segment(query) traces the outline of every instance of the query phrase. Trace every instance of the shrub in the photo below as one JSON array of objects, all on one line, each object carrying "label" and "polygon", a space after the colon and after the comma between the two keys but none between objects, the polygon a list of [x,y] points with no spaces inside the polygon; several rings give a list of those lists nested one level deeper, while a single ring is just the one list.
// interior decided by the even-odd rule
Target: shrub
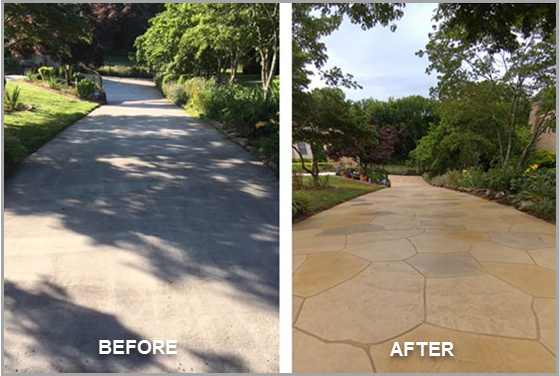
[{"label": "shrub", "polygon": [[161,84],[163,86],[167,84],[169,84],[174,81],[176,81],[176,75],[171,73],[167,74],[165,74],[162,79]]},{"label": "shrub", "polygon": [[10,171],[14,169],[25,157],[27,152],[25,146],[21,142],[17,135],[10,131],[5,131],[4,138],[4,157],[5,167],[6,171]]},{"label": "shrub", "polygon": [[29,82],[35,82],[37,79],[36,74],[34,70],[35,69],[26,69],[24,72],[24,74],[26,78]]},{"label": "shrub", "polygon": [[45,82],[49,88],[53,89],[57,89],[58,87],[58,80],[55,76],[51,76],[46,78]]},{"label": "shrub", "polygon": [[299,191],[295,190],[297,191],[293,191],[292,200],[292,215],[294,218],[300,216],[310,213],[310,201],[305,192]]},{"label": "shrub", "polygon": [[212,91],[216,87],[216,83],[214,79],[207,79],[199,77],[187,79],[183,82],[185,92],[188,99],[188,107],[197,111],[202,112],[204,111],[204,106],[208,97],[210,91]]},{"label": "shrub", "polygon": [[546,167],[555,167],[556,165],[556,153],[547,149],[541,149],[536,152],[535,158],[534,156],[532,163],[533,164],[538,164],[539,166]]},{"label": "shrub", "polygon": [[86,78],[81,80],[76,81],[76,91],[79,97],[82,98],[86,99],[90,99],[94,98],[95,95],[96,85],[94,82],[89,79]]},{"label": "shrub", "polygon": [[5,95],[4,102],[5,106],[8,111],[13,111],[17,110],[20,105],[20,101],[19,99],[21,91],[21,89],[16,85],[13,89],[11,93],[10,92],[6,90]]},{"label": "shrub", "polygon": [[55,70],[53,67],[43,66],[38,69],[38,72],[41,78],[41,80],[46,81],[50,78],[56,78],[55,75]]},{"label": "shrub", "polygon": [[491,169],[487,171],[485,179],[486,179],[485,186],[490,189],[494,191],[510,191],[511,185],[512,180],[518,176],[519,176],[520,172],[517,168],[509,164],[507,167],[498,166]]},{"label": "shrub", "polygon": [[207,91],[207,95],[201,101],[201,111],[204,115],[222,122],[234,128],[236,132],[245,137],[256,137],[259,132],[255,126],[260,120],[272,118],[277,113],[279,106],[279,95],[274,92],[267,98],[265,98],[262,89],[248,88],[237,85],[220,85]]},{"label": "shrub", "polygon": [[167,82],[162,84],[162,90],[165,96],[178,106],[183,106],[188,102],[188,97],[182,84],[172,81],[174,82]]},{"label": "shrub", "polygon": [[528,205],[523,209],[541,218],[549,220],[555,219],[556,211],[556,168],[546,168],[540,169],[536,168],[528,168],[524,173],[514,179],[511,184],[511,190],[515,193],[512,198],[512,202],[517,205],[528,203]]}]

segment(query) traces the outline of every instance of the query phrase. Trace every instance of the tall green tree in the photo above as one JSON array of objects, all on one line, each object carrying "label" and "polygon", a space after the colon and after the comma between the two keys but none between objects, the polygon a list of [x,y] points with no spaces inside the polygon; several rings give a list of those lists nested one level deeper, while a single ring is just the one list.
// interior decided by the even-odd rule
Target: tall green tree
[{"label": "tall green tree", "polygon": [[[468,83],[487,81],[491,97],[499,99],[487,102],[484,111],[490,114],[496,132],[499,160],[503,166],[508,166],[515,157],[514,152],[517,148],[519,128],[526,127],[528,119],[526,109],[537,94],[555,86],[556,79],[555,40],[555,29],[551,33],[546,27],[545,19],[540,15],[540,22],[530,22],[530,27],[524,27],[525,16],[516,15],[507,25],[508,34],[496,29],[494,24],[478,25],[473,30],[473,24],[464,20],[476,19],[475,14],[461,13],[461,8],[443,4],[437,10],[435,19],[438,23],[425,50],[418,53],[420,56],[427,55],[429,59],[428,73],[437,72],[439,82],[432,92],[439,100],[444,101],[462,97],[462,90],[468,90]],[[521,157],[518,161],[518,165],[523,164],[533,143],[525,142],[521,147]],[[515,35],[514,43],[506,35]]]},{"label": "tall green tree", "polygon": [[[343,136],[355,136],[360,139],[370,137],[361,134],[364,128],[358,126],[363,123],[350,120],[348,115],[351,104],[344,99],[339,90],[323,89],[309,93],[308,88],[314,68],[329,87],[360,87],[351,74],[344,73],[340,67],[324,70],[328,57],[326,46],[321,39],[337,30],[346,16],[352,23],[358,24],[365,30],[377,25],[390,26],[393,31],[397,27],[391,22],[401,17],[404,4],[374,3],[310,3],[306,4],[293,4],[293,40],[292,44],[293,60],[293,141],[303,141],[309,144],[313,153],[313,168],[309,171],[317,183],[318,179],[318,160],[314,150],[323,151],[325,147],[334,148],[334,144],[343,140]],[[328,106],[320,108],[327,113],[334,111],[329,119],[314,107],[324,105],[325,102]],[[345,116],[334,116],[343,112]],[[298,151],[295,145],[294,150]]]},{"label": "tall green tree", "polygon": [[136,40],[136,61],[151,70],[163,74],[171,73],[177,75],[185,74],[196,76],[216,76],[221,80],[229,69],[229,81],[233,83],[240,62],[254,58],[253,53],[257,54],[261,64],[261,77],[262,89],[266,95],[273,82],[279,57],[279,4],[255,4],[205,3],[203,4],[166,4],[164,12],[160,13],[150,21],[150,28]]},{"label": "tall green tree", "polygon": [[40,3],[5,3],[4,8],[4,51],[10,51],[39,50],[45,46],[62,51],[69,51],[68,44],[79,41],[91,42],[91,25],[81,12],[79,4],[63,3],[44,4]]}]

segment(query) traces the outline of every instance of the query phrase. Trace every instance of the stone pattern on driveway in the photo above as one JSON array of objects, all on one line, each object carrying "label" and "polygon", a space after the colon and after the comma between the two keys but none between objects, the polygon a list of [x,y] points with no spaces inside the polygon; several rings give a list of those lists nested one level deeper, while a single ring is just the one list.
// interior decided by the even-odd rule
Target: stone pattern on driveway
[{"label": "stone pattern on driveway", "polygon": [[[293,342],[293,372],[555,372],[555,262],[555,226],[511,208],[458,192],[430,186],[419,177],[392,176],[392,187],[349,201],[294,225],[293,240]],[[395,341],[450,341],[454,343],[454,357],[433,358],[414,355],[407,357],[389,357]]]},{"label": "stone pattern on driveway", "polygon": [[[92,372],[172,373],[185,372],[278,372],[278,310],[279,270],[278,243],[279,209],[278,180],[274,174],[239,146],[221,136],[215,129],[192,117],[166,100],[152,82],[145,80],[105,78],[108,102],[61,133],[23,163],[5,184],[4,265],[4,341],[4,371],[21,373]],[[178,355],[128,355],[99,356],[98,339],[178,340]]]}]

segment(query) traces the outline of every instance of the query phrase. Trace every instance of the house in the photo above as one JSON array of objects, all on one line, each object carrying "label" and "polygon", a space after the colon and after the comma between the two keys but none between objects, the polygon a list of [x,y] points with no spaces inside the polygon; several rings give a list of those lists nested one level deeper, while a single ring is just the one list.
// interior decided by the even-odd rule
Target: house
[{"label": "house", "polygon": [[[543,103],[540,101],[533,103],[529,118],[529,124],[533,132],[537,131],[536,130],[546,118],[555,120],[555,111],[550,112],[546,117],[538,114],[542,107]],[[548,127],[541,135],[537,142],[536,147],[539,149],[547,149],[554,152],[556,151],[556,131],[555,127]]]}]

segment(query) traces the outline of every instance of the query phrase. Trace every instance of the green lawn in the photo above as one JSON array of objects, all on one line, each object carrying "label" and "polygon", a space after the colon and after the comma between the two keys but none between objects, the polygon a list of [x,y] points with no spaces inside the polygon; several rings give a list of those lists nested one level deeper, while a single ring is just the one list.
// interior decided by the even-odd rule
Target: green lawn
[{"label": "green lawn", "polygon": [[76,121],[84,116],[97,107],[97,103],[85,101],[52,92],[29,84],[9,82],[6,86],[6,91],[11,92],[17,84],[21,89],[20,102],[33,107],[31,111],[23,110],[5,114],[4,119],[5,141],[5,171],[10,172],[25,158],[34,152],[60,132]]},{"label": "green lawn", "polygon": [[120,77],[145,78],[151,77],[146,71],[139,69],[125,56],[107,56],[104,61],[104,65],[98,68],[97,71],[102,75]]},{"label": "green lawn", "polygon": [[312,187],[312,179],[309,175],[303,177],[304,188],[295,190],[293,196],[302,196],[306,202],[307,208],[306,212],[295,217],[301,217],[316,214],[344,202],[365,194],[377,191],[383,188],[382,186],[366,183],[348,179],[331,176],[329,178],[329,185],[325,188],[316,189]]}]

